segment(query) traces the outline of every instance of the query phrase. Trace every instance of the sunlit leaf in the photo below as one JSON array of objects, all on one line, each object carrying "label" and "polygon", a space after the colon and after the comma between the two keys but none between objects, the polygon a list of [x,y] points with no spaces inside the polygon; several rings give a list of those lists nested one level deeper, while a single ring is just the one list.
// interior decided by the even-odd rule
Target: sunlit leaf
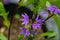
[{"label": "sunlit leaf", "polygon": [[3,24],[8,27],[9,27],[10,23],[10,21],[8,21],[8,16],[9,12],[5,12],[5,10],[3,5],[4,4],[0,2],[0,16],[2,16],[4,20],[4,23]]},{"label": "sunlit leaf", "polygon": [[0,34],[0,39],[3,40],[7,40],[7,38],[2,34]]},{"label": "sunlit leaf", "polygon": [[9,20],[5,20],[3,24],[8,28],[9,28],[10,22]]},{"label": "sunlit leaf", "polygon": [[33,0],[22,0],[18,3],[19,7],[22,6],[26,6],[32,3]]},{"label": "sunlit leaf", "polygon": [[56,33],[52,31],[48,31],[48,32],[40,34],[39,34],[35,37],[43,37],[41,36],[45,37],[43,36],[55,37],[56,35]]},{"label": "sunlit leaf", "polygon": [[46,1],[46,6],[50,6],[50,5],[49,1]]},{"label": "sunlit leaf", "polygon": [[5,10],[2,2],[0,2],[0,12],[5,12]]},{"label": "sunlit leaf", "polygon": [[42,34],[39,36],[52,36],[50,37],[55,36],[56,36],[56,33],[52,31],[48,31],[48,32]]},{"label": "sunlit leaf", "polygon": [[45,8],[46,8],[46,1],[48,1],[50,4],[55,5],[60,8],[60,1],[58,0],[51,0],[53,1],[50,0],[40,0],[40,7]]}]

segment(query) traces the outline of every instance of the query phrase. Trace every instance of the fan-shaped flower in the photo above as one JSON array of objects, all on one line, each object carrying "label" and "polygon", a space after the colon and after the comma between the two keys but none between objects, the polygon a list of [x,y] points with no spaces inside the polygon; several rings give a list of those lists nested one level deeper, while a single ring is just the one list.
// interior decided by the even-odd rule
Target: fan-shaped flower
[{"label": "fan-shaped flower", "polygon": [[29,18],[27,14],[26,13],[22,14],[22,16],[24,18],[20,19],[23,21],[22,24],[23,26],[25,24],[26,26],[29,22]]}]

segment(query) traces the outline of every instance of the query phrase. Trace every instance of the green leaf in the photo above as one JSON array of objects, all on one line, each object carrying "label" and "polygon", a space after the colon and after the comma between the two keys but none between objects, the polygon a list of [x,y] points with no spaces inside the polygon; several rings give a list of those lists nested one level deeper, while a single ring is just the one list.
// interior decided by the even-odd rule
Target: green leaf
[{"label": "green leaf", "polygon": [[7,12],[1,12],[0,15],[1,16],[5,19],[3,20],[7,20],[7,19],[9,12],[5,13]]},{"label": "green leaf", "polygon": [[18,35],[18,40],[22,40],[24,36],[25,35],[22,34]]},{"label": "green leaf", "polygon": [[50,7],[50,2],[48,1],[46,1],[46,6]]},{"label": "green leaf", "polygon": [[0,2],[0,12],[5,12],[5,10],[2,2]]},{"label": "green leaf", "polygon": [[5,20],[3,23],[8,29],[10,25],[10,21],[8,20]]},{"label": "green leaf", "polygon": [[2,2],[0,2],[0,6],[3,6]]},{"label": "green leaf", "polygon": [[48,31],[48,32],[42,34],[39,36],[52,36],[50,37],[55,36],[56,36],[56,33],[52,31]]},{"label": "green leaf", "polygon": [[49,0],[50,3],[57,6],[59,9],[60,7],[60,1],[58,0],[52,0],[54,1]]},{"label": "green leaf", "polygon": [[19,13],[18,15],[17,13],[15,16],[16,19],[19,19],[20,17]]},{"label": "green leaf", "polygon": [[32,37],[34,37],[34,35],[32,34],[29,35]]},{"label": "green leaf", "polygon": [[31,32],[30,35],[26,37],[27,40],[31,40],[35,37],[34,36]]},{"label": "green leaf", "polygon": [[22,6],[27,6],[33,2],[33,0],[22,0],[18,3],[19,7]]},{"label": "green leaf", "polygon": [[7,38],[2,34],[0,34],[0,39],[3,40],[7,40]]},{"label": "green leaf", "polygon": [[31,10],[35,13],[39,12],[41,7],[40,6],[40,0],[34,0],[32,4]]},{"label": "green leaf", "polygon": [[55,5],[60,8],[60,1],[58,0],[51,0],[53,1],[49,0],[40,0],[40,5],[39,3],[40,7],[45,8],[46,8],[46,2],[48,1],[49,4]]},{"label": "green leaf", "polygon": [[9,27],[10,23],[9,19],[8,21],[8,16],[9,12],[6,13],[4,8],[3,3],[0,2],[0,16],[2,16],[4,20],[4,23],[3,24],[7,27]]},{"label": "green leaf", "polygon": [[0,16],[1,16],[5,19],[3,20],[7,20],[7,19],[9,12],[6,13],[4,8],[3,3],[0,2]]},{"label": "green leaf", "polygon": [[56,35],[56,33],[52,31],[48,31],[48,32],[40,34],[39,34],[35,37],[47,36],[51,37],[55,37]]},{"label": "green leaf", "polygon": [[40,0],[40,7],[45,8],[46,4],[46,1],[48,0]]}]

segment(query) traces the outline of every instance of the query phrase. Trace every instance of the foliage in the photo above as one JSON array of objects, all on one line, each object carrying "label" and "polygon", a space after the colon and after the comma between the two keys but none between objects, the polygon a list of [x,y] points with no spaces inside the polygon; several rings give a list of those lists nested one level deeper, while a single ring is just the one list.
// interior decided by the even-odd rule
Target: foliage
[{"label": "foliage", "polygon": [[41,8],[40,4],[40,0],[34,0],[32,4],[31,10],[35,13],[39,12],[40,10],[40,6]]},{"label": "foliage", "polygon": [[18,40],[23,40],[21,39],[25,36],[22,34],[21,34],[19,35],[18,36]]},{"label": "foliage", "polygon": [[[51,38],[51,37],[55,37],[56,36],[56,33],[55,32],[53,32],[53,30],[52,31],[47,31],[48,32],[42,33],[42,34],[37,34],[36,35],[31,32],[31,30],[37,30],[38,29],[38,27],[41,27],[41,25],[44,23],[42,22],[41,25],[39,25],[40,23],[39,22],[42,20],[38,19],[38,17],[36,17],[36,19],[34,19],[34,21],[32,20],[30,21],[28,15],[26,14],[21,16],[23,16],[23,19],[22,20],[23,22],[22,22],[22,25],[24,25],[25,29],[23,28],[23,30],[24,32],[21,34],[18,35],[18,40],[22,40],[24,38],[24,35],[26,36],[27,35],[26,39],[27,38],[27,40],[30,40],[33,39],[35,37],[36,38],[36,37],[47,36]],[[56,5],[57,7],[60,8],[60,3],[59,3],[60,1],[59,0],[53,0],[51,1],[51,0],[22,0],[18,3],[19,6],[18,7],[25,6],[26,7],[26,6],[29,6],[30,4],[32,4],[31,8],[30,8],[32,12],[33,12],[34,14],[33,14],[33,18],[35,18],[36,15],[36,13],[40,12],[41,7],[42,9],[46,9],[46,6],[50,7],[51,4]],[[0,2],[0,16],[2,16],[4,20],[3,24],[9,28],[9,25],[10,25],[10,21],[8,20],[8,14],[10,13],[5,11],[4,6],[3,6],[3,3]],[[59,19],[60,15],[58,13],[59,17],[53,16],[53,18],[58,26],[58,28],[60,29],[60,19]],[[0,38],[1,40],[7,40],[7,38],[3,34],[0,34]],[[15,15],[15,18],[19,19],[20,16],[17,14]],[[44,21],[44,22],[46,22]],[[29,23],[31,23],[29,24]],[[23,35],[23,34],[25,34]],[[48,11],[48,10],[47,10]],[[54,14],[55,15],[55,14]],[[37,20],[36,19],[37,19]],[[34,32],[35,32],[35,31]],[[31,32],[31,33],[30,33]],[[28,35],[29,34],[29,35]]]},{"label": "foliage", "polygon": [[49,31],[47,32],[39,35],[42,36],[48,36],[52,37],[56,36],[56,33],[52,31]]},{"label": "foliage", "polygon": [[7,38],[2,34],[0,34],[0,40],[7,40]]},{"label": "foliage", "polygon": [[18,15],[17,13],[14,17],[17,19],[21,18],[20,17],[19,13]]},{"label": "foliage", "polygon": [[9,27],[10,23],[10,21],[8,19],[8,14],[9,12],[6,13],[5,9],[4,8],[3,3],[0,2],[0,16],[2,16],[4,20],[4,23],[3,24],[7,26],[5,27]]},{"label": "foliage", "polygon": [[22,0],[18,3],[19,7],[24,6],[26,6],[32,3],[34,1],[32,0]]}]

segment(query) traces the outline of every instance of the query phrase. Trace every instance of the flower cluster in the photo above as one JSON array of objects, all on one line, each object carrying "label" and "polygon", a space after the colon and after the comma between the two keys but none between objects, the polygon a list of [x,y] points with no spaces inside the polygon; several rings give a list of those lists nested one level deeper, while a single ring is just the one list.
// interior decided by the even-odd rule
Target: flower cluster
[{"label": "flower cluster", "polygon": [[[32,19],[30,20],[28,15],[26,13],[22,14],[22,16],[24,18],[21,19],[22,23],[22,25],[29,25],[29,27],[32,27],[29,29],[26,28],[27,26],[23,28],[20,28],[20,30],[24,30],[19,34],[24,34],[24,38],[25,37],[30,35],[30,33],[35,34],[35,30],[34,32],[33,30],[40,28],[41,26],[44,22],[45,21],[41,18],[42,19],[39,19],[39,15],[37,15],[35,19],[34,18],[34,22]],[[49,10],[49,11],[54,13],[55,14],[60,13],[60,8],[59,10],[56,6],[52,5],[50,6],[46,6],[46,9]],[[48,14],[48,12],[43,12],[44,14]],[[32,28],[32,30],[30,29]],[[30,21],[31,21],[31,22],[30,23]]]},{"label": "flower cluster", "polygon": [[[37,29],[41,27],[41,23],[42,24],[44,20],[43,19],[39,19],[39,15],[37,15],[34,22],[29,23],[29,17],[25,12],[23,15],[22,13],[22,17],[24,18],[21,19],[22,23],[22,25],[29,25],[30,23],[30,28],[32,26],[33,29]],[[20,34],[24,34],[24,37],[31,35],[29,34],[31,33],[35,34],[36,33],[32,30],[30,31],[24,27],[25,28],[21,28],[19,29],[24,31],[20,32]],[[31,21],[32,21],[32,20],[31,19]]]},{"label": "flower cluster", "polygon": [[53,5],[49,5],[51,6],[46,6],[46,9],[50,11],[50,12],[54,12],[54,14],[60,13],[60,9],[59,9],[55,6]]}]

